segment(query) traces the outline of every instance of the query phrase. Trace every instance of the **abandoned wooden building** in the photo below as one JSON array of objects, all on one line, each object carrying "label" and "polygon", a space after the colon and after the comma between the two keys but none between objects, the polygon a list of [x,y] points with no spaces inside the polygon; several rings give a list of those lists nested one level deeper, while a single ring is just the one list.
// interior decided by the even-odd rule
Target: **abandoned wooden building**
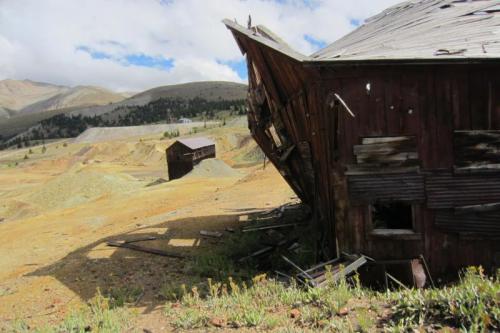
[{"label": "abandoned wooden building", "polygon": [[201,160],[209,158],[214,158],[216,154],[215,143],[210,139],[202,137],[198,137],[196,138],[189,138],[176,140],[175,142],[166,149],[166,153],[169,178],[171,180],[180,178],[190,172],[196,164],[198,164]]},{"label": "abandoned wooden building", "polygon": [[223,20],[247,60],[249,80],[249,128],[261,148],[301,199],[313,207],[319,236],[318,244],[327,258],[343,252],[361,253],[378,260],[397,260],[425,256],[434,275],[448,274],[468,265],[482,265],[487,268],[498,267],[500,259],[500,6],[497,0],[469,1],[447,0],[413,0],[394,6],[371,18],[351,33],[309,56],[298,53],[264,26],[244,27],[231,20]]}]

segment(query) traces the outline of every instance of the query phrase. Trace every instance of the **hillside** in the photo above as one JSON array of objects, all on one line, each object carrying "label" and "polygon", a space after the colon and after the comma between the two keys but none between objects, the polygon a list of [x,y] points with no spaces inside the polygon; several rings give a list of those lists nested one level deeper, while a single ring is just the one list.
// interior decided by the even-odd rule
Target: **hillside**
[{"label": "hillside", "polygon": [[227,100],[240,100],[246,98],[247,90],[247,86],[239,83],[218,81],[206,81],[202,82],[194,82],[175,85],[171,85],[163,86],[144,91],[120,102],[102,106],[84,108],[80,108],[72,111],[70,115],[77,115],[88,116],[101,115],[112,111],[118,108],[134,106],[142,106],[154,101],[161,99],[175,99],[177,98],[187,100],[197,98],[201,98],[208,101]]},{"label": "hillside", "polygon": [[9,118],[16,112],[4,107],[0,107],[0,122],[3,118],[4,120]]},{"label": "hillside", "polygon": [[16,80],[7,79],[0,81],[0,107],[7,108],[13,110],[19,110],[30,105],[50,98],[61,93],[66,92],[69,88],[61,86],[27,80]]},{"label": "hillside", "polygon": [[84,107],[100,105],[105,105],[118,102],[126,98],[122,95],[100,87],[88,86],[78,86],[69,89],[52,97],[27,106],[20,110],[18,114],[31,114],[50,110],[63,109],[73,107]]},{"label": "hillside", "polygon": [[[0,131],[5,139],[13,137],[34,128],[39,128],[44,121],[45,125],[57,123],[56,131],[70,123],[84,129],[93,126],[122,126],[147,124],[165,120],[163,113],[170,109],[174,115],[185,115],[190,117],[198,112],[227,109],[232,106],[242,107],[246,98],[247,86],[242,84],[230,82],[219,82],[197,82],[159,87],[142,92],[119,102],[99,106],[75,107],[51,110],[40,113],[28,113],[18,114],[8,119],[0,117]],[[77,135],[82,131],[70,132]],[[59,115],[57,119],[51,120],[55,115]],[[85,124],[80,126],[82,118]],[[69,133],[62,128],[64,133]]]},{"label": "hillside", "polygon": [[236,100],[246,98],[247,86],[243,84],[231,82],[215,81],[194,82],[182,84],[157,87],[132,96],[136,100],[144,100],[145,104],[160,98],[182,98],[187,99],[202,98],[209,101],[216,100]]}]

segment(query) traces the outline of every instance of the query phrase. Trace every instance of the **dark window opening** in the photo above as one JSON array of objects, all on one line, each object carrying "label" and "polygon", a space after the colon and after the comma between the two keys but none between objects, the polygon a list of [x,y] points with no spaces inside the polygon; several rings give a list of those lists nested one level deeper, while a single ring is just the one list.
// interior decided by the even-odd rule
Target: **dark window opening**
[{"label": "dark window opening", "polygon": [[411,203],[399,202],[379,202],[371,205],[371,214],[373,226],[374,229],[406,229],[413,230],[413,211]]}]

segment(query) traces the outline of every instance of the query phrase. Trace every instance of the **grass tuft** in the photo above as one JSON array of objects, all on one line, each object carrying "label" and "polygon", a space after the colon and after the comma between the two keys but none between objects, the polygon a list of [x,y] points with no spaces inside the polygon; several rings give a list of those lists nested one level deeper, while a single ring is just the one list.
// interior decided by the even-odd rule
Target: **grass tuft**
[{"label": "grass tuft", "polygon": [[462,275],[458,284],[437,289],[414,289],[401,291],[397,293],[392,293],[393,312],[392,325],[399,330],[426,325],[454,327],[469,331],[494,331],[500,329],[500,291],[499,274],[495,277],[489,277],[485,276],[482,268],[469,267]]}]

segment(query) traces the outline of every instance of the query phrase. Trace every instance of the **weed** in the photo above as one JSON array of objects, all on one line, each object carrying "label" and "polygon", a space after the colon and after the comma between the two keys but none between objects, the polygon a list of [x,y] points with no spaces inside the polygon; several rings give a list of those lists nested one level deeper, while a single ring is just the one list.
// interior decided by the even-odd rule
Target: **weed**
[{"label": "weed", "polygon": [[164,138],[169,138],[167,139],[178,137],[180,136],[180,133],[178,129],[174,129],[176,130],[168,131],[164,132],[163,135]]},{"label": "weed", "polygon": [[184,296],[185,288],[184,289],[176,283],[168,282],[162,285],[159,292],[161,296],[162,296],[168,301],[178,301],[182,298],[183,294]]},{"label": "weed", "polygon": [[407,290],[392,294],[393,308],[393,326],[396,330],[425,325],[447,325],[473,331],[484,331],[500,329],[500,292],[499,277],[489,278],[485,276],[482,269],[472,267],[465,271],[458,284],[440,289],[416,290]]},{"label": "weed", "polygon": [[122,287],[120,288],[111,288],[106,294],[109,300],[110,305],[112,308],[125,306],[123,305],[127,304],[134,303],[138,302],[143,293],[143,289],[138,287]]},{"label": "weed", "polygon": [[358,325],[359,331],[364,332],[368,332],[372,329],[374,325],[374,321],[369,314],[367,309],[357,309],[356,313],[356,317]]},{"label": "weed", "polygon": [[207,325],[209,320],[208,316],[200,309],[193,309],[189,308],[181,313],[176,320],[173,321],[173,325],[175,328],[190,329],[199,328],[203,327]]},{"label": "weed", "polygon": [[64,320],[61,324],[54,326],[48,326],[34,330],[27,325],[25,321],[16,321],[10,325],[12,332],[30,332],[45,333],[68,332],[75,332],[82,333],[86,332],[117,333],[122,332],[130,327],[130,312],[124,308],[111,308],[109,299],[105,297],[98,291],[97,295],[90,300],[88,305],[73,310]]}]

